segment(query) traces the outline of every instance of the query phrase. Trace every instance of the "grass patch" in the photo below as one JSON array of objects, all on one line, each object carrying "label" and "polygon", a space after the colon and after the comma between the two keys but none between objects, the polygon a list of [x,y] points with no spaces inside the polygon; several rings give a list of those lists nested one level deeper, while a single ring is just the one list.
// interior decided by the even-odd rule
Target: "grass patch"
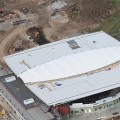
[{"label": "grass patch", "polygon": [[120,34],[115,34],[117,35],[112,35],[112,37],[113,37],[120,41]]},{"label": "grass patch", "polygon": [[115,7],[119,9],[120,7],[120,0],[113,0],[112,2]]},{"label": "grass patch", "polygon": [[109,18],[104,21],[106,22],[103,22],[103,24],[97,28],[96,27],[93,31],[95,32],[97,31],[101,31],[101,30],[111,35],[119,40],[120,40],[120,34],[117,33],[120,33],[120,0],[113,0],[113,4],[114,4],[117,10],[115,14],[114,14]]},{"label": "grass patch", "polygon": [[106,32],[106,33],[113,34],[119,32],[120,26],[120,10],[118,11],[104,22],[101,26],[93,30],[94,31],[98,31],[102,30]]}]

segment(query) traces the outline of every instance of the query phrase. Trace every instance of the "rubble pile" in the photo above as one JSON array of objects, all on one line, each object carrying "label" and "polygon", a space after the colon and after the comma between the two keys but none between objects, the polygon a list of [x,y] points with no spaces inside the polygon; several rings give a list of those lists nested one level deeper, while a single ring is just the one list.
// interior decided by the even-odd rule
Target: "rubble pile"
[{"label": "rubble pile", "polygon": [[82,21],[83,23],[86,22],[92,22],[96,23],[101,21],[100,20],[104,19],[109,17],[114,9],[114,7],[112,3],[112,0],[67,0],[67,4],[68,4],[66,8],[66,11],[71,19],[77,22]]}]

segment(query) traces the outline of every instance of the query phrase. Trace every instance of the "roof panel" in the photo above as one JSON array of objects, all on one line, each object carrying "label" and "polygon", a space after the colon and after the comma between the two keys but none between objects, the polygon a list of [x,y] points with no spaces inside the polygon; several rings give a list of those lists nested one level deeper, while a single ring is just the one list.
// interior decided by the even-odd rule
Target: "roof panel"
[{"label": "roof panel", "polygon": [[[27,67],[23,64],[21,64],[22,60],[23,60],[32,68],[39,65],[55,59],[68,55],[80,52],[88,51],[90,50],[102,48],[114,46],[119,46],[120,44],[120,42],[103,32],[96,32],[98,33],[93,33],[79,36],[75,37],[69,38],[55,42],[47,44],[47,45],[40,46],[30,49],[23,51],[22,52],[7,56],[8,57],[4,57],[5,62],[10,66],[11,70],[14,71],[15,74],[18,75],[23,72],[29,69],[28,67]],[[66,42],[73,40],[79,44],[80,48],[72,50]],[[96,43],[93,43],[93,41],[96,41]]]},{"label": "roof panel", "polygon": [[46,84],[52,89],[51,91],[47,88],[46,87],[41,89],[37,84],[32,85],[28,84],[27,87],[43,101],[48,105],[51,105],[62,104],[66,102],[71,101],[78,99],[95,94],[112,89],[119,87],[120,87],[120,70],[120,66],[118,66],[114,69],[112,69],[108,71],[104,71],[90,75],[83,76],[81,77],[76,77],[65,81],[61,81],[59,82],[63,85],[59,86],[56,86],[55,83],[54,81],[53,83],[55,86],[56,87],[54,87],[49,84]]},{"label": "roof panel", "polygon": [[120,46],[116,46],[118,47],[111,47],[98,49],[82,52],[77,53],[70,55],[59,58],[48,62],[40,65],[36,67],[30,69],[26,71],[19,75],[18,75],[25,83],[34,82],[56,80],[75,76],[94,71],[112,64],[117,62],[120,61],[120,53],[119,55],[120,50]]}]

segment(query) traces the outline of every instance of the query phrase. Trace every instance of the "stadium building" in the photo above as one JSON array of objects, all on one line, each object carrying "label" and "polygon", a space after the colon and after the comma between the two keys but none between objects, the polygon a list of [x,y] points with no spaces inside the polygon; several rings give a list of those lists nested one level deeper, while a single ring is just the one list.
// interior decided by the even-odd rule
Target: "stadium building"
[{"label": "stadium building", "polygon": [[[33,106],[39,105],[41,110],[48,112],[55,117],[50,118],[59,117],[59,113],[66,114],[70,114],[90,113],[94,112],[99,109],[99,110],[106,109],[120,103],[120,94],[119,96],[120,88],[119,90],[120,84],[120,42],[105,33],[101,31],[102,32],[98,32],[79,36],[70,38],[55,42],[44,45],[20,52],[15,54],[4,57],[4,59],[7,64],[14,73],[8,77],[8,81],[7,84],[15,83],[21,80],[25,86],[31,93],[28,97],[23,97],[17,96],[24,105],[27,104],[26,108]],[[31,96],[33,93],[33,97]]]}]

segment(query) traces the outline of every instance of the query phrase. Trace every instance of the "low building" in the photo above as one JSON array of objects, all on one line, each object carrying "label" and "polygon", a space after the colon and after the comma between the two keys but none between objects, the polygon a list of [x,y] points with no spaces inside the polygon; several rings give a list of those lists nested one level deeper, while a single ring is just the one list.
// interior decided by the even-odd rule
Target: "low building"
[{"label": "low building", "polygon": [[71,112],[69,113],[73,114],[80,115],[78,114],[87,113],[96,113],[94,112],[99,111],[107,109],[114,107],[118,105],[120,105],[120,93],[119,93],[114,96],[109,97],[99,100],[95,101],[95,103],[90,104],[76,103],[75,103],[70,106]]},{"label": "low building", "polygon": [[[10,106],[9,110],[7,109],[10,114],[15,118],[18,120],[18,119],[23,120],[53,120],[54,118],[54,116],[50,113],[48,111],[44,111],[41,106],[46,104],[44,103],[37,97],[26,87],[21,79],[16,77],[14,74],[10,74],[5,76],[0,77],[0,85],[1,91],[0,89],[0,94],[3,98],[2,102],[3,100],[4,104],[6,100],[6,104],[9,104]],[[19,117],[16,117],[17,116]]]},{"label": "low building", "polygon": [[92,113],[93,111],[92,112],[93,108],[93,104],[87,104],[79,103],[75,103],[71,105],[70,108],[71,111],[70,114],[74,114],[78,115],[84,113]]}]

